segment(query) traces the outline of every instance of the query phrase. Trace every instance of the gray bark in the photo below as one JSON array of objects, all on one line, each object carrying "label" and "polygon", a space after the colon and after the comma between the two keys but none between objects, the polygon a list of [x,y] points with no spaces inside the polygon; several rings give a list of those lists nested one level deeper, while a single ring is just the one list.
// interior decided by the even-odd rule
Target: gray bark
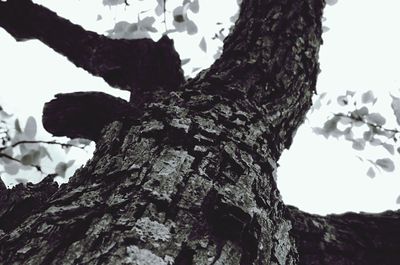
[{"label": "gray bark", "polygon": [[[225,41],[223,54],[211,67],[183,85],[173,89],[155,88],[140,112],[135,118],[112,121],[100,133],[93,158],[73,176],[69,183],[56,188],[50,177],[40,184],[2,191],[0,222],[0,264],[230,264],[366,264],[357,259],[335,263],[335,258],[342,257],[340,252],[325,258],[325,249],[319,244],[342,244],[343,240],[326,240],[322,231],[330,227],[328,236],[341,233],[346,228],[352,231],[353,227],[342,228],[331,220],[342,220],[342,217],[327,219],[299,213],[283,204],[274,178],[277,162],[283,149],[289,147],[296,129],[303,121],[314,93],[318,70],[318,52],[321,41],[321,21],[324,0],[247,0],[242,3],[240,16],[231,35]],[[12,23],[7,25],[11,34],[18,34]],[[360,217],[364,225],[366,230],[371,223]],[[354,247],[354,251],[365,251],[370,249]],[[358,239],[349,237],[347,245]],[[392,264],[387,259],[378,264]],[[393,240],[393,249],[397,248],[397,241]],[[314,220],[319,224],[308,224]],[[319,236],[312,236],[316,230]]]}]

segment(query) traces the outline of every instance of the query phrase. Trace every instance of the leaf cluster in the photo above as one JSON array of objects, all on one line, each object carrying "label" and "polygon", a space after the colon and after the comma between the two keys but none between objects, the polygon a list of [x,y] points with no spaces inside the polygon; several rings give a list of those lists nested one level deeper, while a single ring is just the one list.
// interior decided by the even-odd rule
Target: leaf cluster
[{"label": "leaf cluster", "polygon": [[[73,139],[66,142],[58,142],[54,140],[48,141],[39,140],[36,138],[37,134],[37,124],[35,118],[30,116],[23,127],[19,119],[8,113],[0,106],[0,172],[6,173],[10,175],[17,175],[21,169],[24,170],[29,170],[34,169],[44,174],[54,173],[61,177],[65,177],[66,170],[74,164],[74,159],[67,162],[61,161],[56,164],[52,172],[44,172],[43,167],[43,163],[46,158],[51,161],[54,161],[46,146],[55,145],[63,149],[67,153],[70,149],[72,147],[83,149],[89,145],[90,141],[83,139]],[[20,177],[15,179],[21,183],[25,183],[29,180]]]},{"label": "leaf cluster", "polygon": [[[322,127],[314,127],[313,132],[326,138],[333,137],[337,138],[341,137],[352,143],[353,149],[360,151],[365,150],[366,146],[381,148],[385,149],[389,154],[389,156],[372,160],[359,157],[362,161],[368,161],[371,165],[367,170],[367,175],[372,178],[376,176],[376,170],[383,170],[387,172],[393,172],[395,169],[395,163],[392,161],[396,153],[400,153],[400,147],[398,143],[400,135],[400,127],[391,128],[387,127],[387,120],[381,113],[374,111],[374,106],[378,100],[372,91],[363,92],[358,98],[355,91],[346,91],[345,95],[339,95],[336,100],[337,104],[346,111],[334,113],[329,119],[325,121]],[[395,117],[398,126],[400,126],[400,98],[392,96],[391,108]],[[326,93],[320,95],[314,103],[313,109],[319,109],[325,99]],[[329,105],[333,101],[329,100],[325,103]]]}]

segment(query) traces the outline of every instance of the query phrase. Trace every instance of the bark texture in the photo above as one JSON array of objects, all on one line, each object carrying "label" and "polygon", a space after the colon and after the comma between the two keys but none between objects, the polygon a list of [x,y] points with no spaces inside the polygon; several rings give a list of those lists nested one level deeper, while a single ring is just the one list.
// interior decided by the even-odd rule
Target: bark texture
[{"label": "bark texture", "polygon": [[295,237],[300,257],[300,264],[309,265],[325,264],[330,265],[375,265],[379,264],[386,265],[392,265],[399,264],[400,258],[400,212],[389,211],[378,214],[357,213],[348,213],[340,215],[333,215],[323,216],[313,215],[302,212],[294,207],[289,207],[290,217],[292,221],[293,227],[292,233]]},{"label": "bark texture", "polygon": [[[179,265],[202,264],[234,265],[261,264],[287,265],[314,262],[308,249],[302,245],[311,226],[302,226],[311,216],[291,215],[281,200],[274,177],[278,159],[283,149],[289,147],[296,129],[303,121],[314,93],[318,69],[318,52],[321,41],[321,21],[324,0],[248,0],[242,2],[240,15],[233,32],[225,41],[223,54],[210,68],[184,84],[171,89],[156,88],[143,104],[142,112],[134,119],[112,121],[101,132],[93,159],[75,173],[70,182],[55,190],[49,188],[45,195],[36,200],[41,203],[28,208],[29,214],[3,226],[4,215],[17,216],[18,206],[11,207],[0,216],[2,235],[0,239],[0,264],[172,264]],[[46,31],[29,37],[23,34],[37,31],[33,23],[19,24],[9,16],[4,20],[4,8],[8,3],[0,3],[0,25],[18,39],[36,37],[52,47],[54,35]],[[26,4],[27,0],[15,0],[16,6]],[[312,264],[324,264],[325,259],[320,259]],[[292,220],[296,226],[291,236]],[[330,223],[319,221],[326,227]]]}]

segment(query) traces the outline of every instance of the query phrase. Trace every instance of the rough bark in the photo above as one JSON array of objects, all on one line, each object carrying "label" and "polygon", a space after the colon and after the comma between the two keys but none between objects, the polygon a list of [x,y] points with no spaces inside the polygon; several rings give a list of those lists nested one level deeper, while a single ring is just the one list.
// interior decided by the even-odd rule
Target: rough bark
[{"label": "rough bark", "polygon": [[[77,171],[70,181],[55,191],[49,188],[37,201],[41,203],[28,208],[28,214],[4,225],[5,216],[17,216],[19,204],[4,211],[0,217],[2,233],[0,240],[0,264],[219,264],[286,264],[324,264],[324,258],[315,260],[306,244],[327,244],[327,238],[310,235],[315,229],[307,222],[315,219],[326,227],[337,227],[338,238],[342,228],[336,223],[288,210],[281,200],[273,177],[281,151],[290,145],[293,135],[310,107],[318,70],[318,50],[321,43],[321,21],[324,0],[247,0],[242,3],[240,16],[231,35],[226,39],[222,56],[210,68],[180,87],[171,90],[156,89],[136,119],[113,121],[102,130],[94,156],[85,167]],[[17,38],[22,38],[19,34],[38,30],[27,23],[21,25],[14,20],[5,24],[0,15],[0,25]],[[39,39],[51,46],[46,39],[54,37],[45,33]],[[27,0],[15,0],[23,5]],[[0,13],[5,4],[0,2]],[[316,252],[324,249],[315,247]]]},{"label": "rough bark", "polygon": [[389,211],[378,214],[357,213],[348,213],[340,215],[333,215],[323,216],[313,215],[302,212],[294,207],[289,207],[289,215],[293,225],[292,233],[295,237],[300,259],[300,265],[315,265],[320,264],[331,265],[392,265],[399,264],[400,256],[400,212]]}]

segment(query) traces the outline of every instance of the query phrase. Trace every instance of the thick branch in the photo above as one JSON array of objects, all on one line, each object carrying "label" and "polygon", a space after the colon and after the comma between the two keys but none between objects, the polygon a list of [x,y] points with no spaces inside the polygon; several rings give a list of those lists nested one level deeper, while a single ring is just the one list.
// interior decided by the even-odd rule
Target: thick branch
[{"label": "thick branch", "polygon": [[140,111],[124,100],[101,92],[75,92],[77,93],[57,94],[56,98],[45,104],[42,119],[43,125],[46,130],[56,136],[66,136],[72,138],[83,138],[95,141],[99,139],[103,127],[114,120],[133,119]]},{"label": "thick branch", "polygon": [[73,24],[68,20],[60,17],[55,13],[44,7],[33,3],[29,0],[10,0],[6,2],[0,1],[0,26],[10,33],[18,41],[33,39],[38,39],[59,53],[65,56],[77,66],[83,68],[93,75],[102,77],[111,86],[130,91],[137,89],[149,89],[159,86],[169,88],[178,86],[183,80],[183,75],[180,66],[180,59],[173,46],[173,42],[168,37],[164,37],[157,42],[148,39],[132,40],[114,40],[84,29],[80,26]]},{"label": "thick branch", "polygon": [[321,20],[324,1],[320,0],[287,1],[275,0],[267,1],[263,0],[250,0],[242,2],[241,13],[233,31],[224,42],[224,50],[222,55],[205,74],[200,75],[189,83],[195,86],[202,84],[202,92],[206,94],[216,94],[220,97],[237,102],[242,105],[252,106],[245,110],[258,116],[255,120],[260,121],[269,126],[269,134],[273,142],[269,148],[274,147],[277,159],[284,148],[290,146],[295,131],[304,120],[305,115],[312,103],[311,98],[316,89],[317,75],[319,71],[318,58],[319,47],[322,42],[321,35]]},{"label": "thick branch", "polygon": [[379,214],[355,213],[348,213],[340,215],[335,215],[321,216],[304,213],[294,207],[289,207],[289,210],[293,226],[292,233],[296,240],[300,259],[300,264],[309,265],[318,264],[331,265],[392,265],[399,264],[400,256],[400,212],[388,211]]}]

